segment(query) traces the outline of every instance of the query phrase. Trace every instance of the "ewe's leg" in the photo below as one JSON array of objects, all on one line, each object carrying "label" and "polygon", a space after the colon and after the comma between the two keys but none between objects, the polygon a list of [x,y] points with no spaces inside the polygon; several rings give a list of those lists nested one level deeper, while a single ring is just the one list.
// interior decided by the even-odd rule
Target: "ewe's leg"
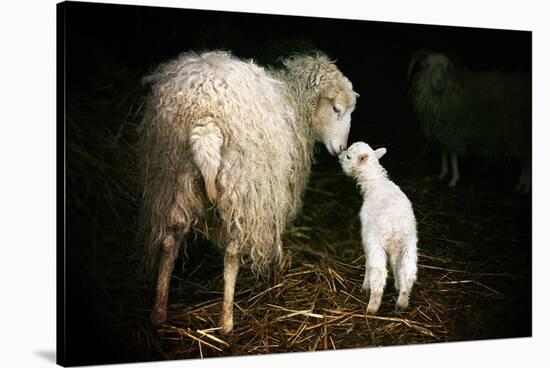
[{"label": "ewe's leg", "polygon": [[224,264],[224,293],[222,311],[220,323],[222,327],[222,334],[229,334],[233,328],[233,308],[234,292],[239,266],[239,259],[237,249],[235,242],[231,242],[227,248],[225,253]]},{"label": "ewe's leg", "polygon": [[179,245],[173,235],[169,234],[164,239],[162,243],[161,250],[157,283],[156,298],[154,307],[151,314],[151,321],[154,326],[157,326],[166,321],[168,295],[169,291],[169,285],[175,261],[177,257]]},{"label": "ewe's leg", "polygon": [[523,164],[522,166],[522,170],[520,176],[519,181],[515,188],[516,191],[522,193],[526,194],[527,193],[531,190],[531,168],[530,164]]},{"label": "ewe's leg", "polygon": [[455,187],[459,179],[458,158],[456,153],[451,153],[450,156],[451,160],[451,164],[452,174],[451,179],[449,183],[449,187]]},{"label": "ewe's leg", "polygon": [[526,194],[530,192],[531,190],[532,182],[531,171],[531,167],[529,164],[524,170],[524,184],[523,188],[522,193]]},{"label": "ewe's leg", "polygon": [[375,236],[372,236],[367,239],[368,247],[368,270],[370,286],[370,297],[367,309],[367,313],[376,314],[380,306],[387,276],[386,261],[386,255],[382,245]]},{"label": "ewe's leg", "polygon": [[443,180],[447,174],[448,172],[448,166],[447,153],[445,150],[441,150],[441,170],[439,176],[438,174],[438,179],[441,180]]},{"label": "ewe's leg", "polygon": [[520,193],[524,191],[523,190],[525,183],[525,178],[524,169],[522,166],[522,170],[520,175],[519,180],[516,186],[515,187],[515,191]]},{"label": "ewe's leg", "polygon": [[398,299],[396,303],[396,309],[399,311],[404,311],[408,306],[410,293],[414,283],[416,281],[417,267],[416,237],[411,237],[407,242],[401,254],[400,266],[398,272],[399,284],[400,286]]}]

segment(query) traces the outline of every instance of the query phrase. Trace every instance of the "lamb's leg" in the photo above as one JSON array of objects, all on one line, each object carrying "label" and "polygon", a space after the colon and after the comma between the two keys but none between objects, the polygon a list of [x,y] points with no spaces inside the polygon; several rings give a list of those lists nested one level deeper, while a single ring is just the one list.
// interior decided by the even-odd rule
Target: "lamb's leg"
[{"label": "lamb's leg", "polygon": [[380,306],[383,293],[386,282],[387,275],[386,260],[386,255],[383,246],[376,236],[371,236],[367,239],[368,249],[368,269],[370,288],[370,297],[367,309],[367,313],[372,314],[376,314]]},{"label": "lamb's leg", "polygon": [[164,322],[165,322],[167,313],[167,305],[170,281],[174,266],[175,261],[177,258],[179,245],[173,235],[169,233],[162,242],[158,274],[156,296],[155,304],[151,314],[151,321],[153,326],[157,326]]},{"label": "lamb's leg", "polygon": [[365,273],[363,282],[362,286],[362,290],[367,293],[369,292],[369,272],[368,259],[366,251],[365,252]]},{"label": "lamb's leg", "polygon": [[222,311],[220,322],[222,328],[221,332],[224,334],[229,334],[233,328],[233,310],[234,292],[239,266],[239,260],[236,242],[231,242],[225,251],[224,266],[224,293]]},{"label": "lamb's leg", "polygon": [[400,287],[399,272],[399,259],[398,255],[394,252],[390,253],[390,262],[392,270],[392,274],[394,278],[394,284],[396,291],[399,291]]},{"label": "lamb's leg", "polygon": [[459,175],[458,162],[458,157],[456,153],[450,153],[451,164],[452,174],[451,179],[448,185],[452,188],[455,187],[460,177]]},{"label": "lamb's leg", "polygon": [[401,253],[401,258],[399,262],[400,265],[398,270],[399,286],[400,284],[399,295],[396,304],[396,309],[399,311],[403,311],[408,308],[409,296],[416,278],[417,270],[417,265],[416,236],[411,236]]},{"label": "lamb's leg", "polygon": [[448,172],[448,166],[447,153],[445,150],[441,150],[441,170],[439,176],[438,174],[438,179],[441,180],[443,180],[447,174]]}]

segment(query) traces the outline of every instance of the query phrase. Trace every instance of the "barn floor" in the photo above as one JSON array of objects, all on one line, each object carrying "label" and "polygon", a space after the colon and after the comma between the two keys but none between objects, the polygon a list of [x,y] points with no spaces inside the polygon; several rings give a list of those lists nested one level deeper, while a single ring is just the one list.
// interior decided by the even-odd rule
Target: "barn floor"
[{"label": "barn floor", "polygon": [[[214,252],[206,258],[196,257],[172,283],[169,319],[164,327],[147,335],[148,342],[164,358],[168,359],[350,348],[523,336],[530,335],[530,309],[528,257],[521,257],[529,247],[527,235],[517,231],[522,226],[528,230],[527,216],[518,205],[519,198],[467,193],[461,190],[451,191],[437,183],[426,183],[424,178],[408,178],[400,181],[414,203],[419,225],[419,279],[412,296],[410,309],[404,313],[396,313],[393,308],[396,298],[392,278],[388,282],[381,309],[377,316],[365,315],[367,299],[360,288],[364,271],[364,259],[360,245],[358,211],[361,202],[352,182],[337,172],[315,172],[307,197],[303,215],[290,232],[286,241],[289,256],[282,272],[258,283],[249,271],[242,272],[238,281],[235,308],[236,328],[232,337],[223,337],[216,328],[223,290],[222,257]],[[191,251],[191,256],[202,254],[203,248]]]},{"label": "barn floor", "polygon": [[158,330],[150,328],[148,321],[153,296],[151,280],[139,272],[139,245],[135,240],[137,211],[139,199],[131,166],[135,124],[140,108],[129,102],[140,92],[139,88],[120,98],[110,85],[99,85],[83,94],[70,93],[67,129],[67,321],[68,351],[79,364],[190,358],[366,347],[531,336],[531,197],[512,192],[516,173],[504,165],[496,168],[488,164],[465,161],[462,182],[453,190],[429,176],[437,170],[437,153],[429,149],[417,157],[389,150],[383,162],[393,179],[411,199],[417,217],[419,237],[419,275],[413,291],[409,310],[403,313],[393,311],[396,295],[390,275],[378,316],[365,315],[367,299],[361,289],[364,267],[358,216],[361,198],[352,180],[342,174],[336,160],[323,152],[319,154],[304,202],[304,209],[285,239],[286,257],[281,269],[258,279],[244,266],[239,273],[235,299],[235,330],[231,337],[222,336],[217,328],[223,288],[222,266],[223,258],[219,250],[205,241],[198,241],[189,247],[185,269],[179,261],[171,284],[168,322]]}]

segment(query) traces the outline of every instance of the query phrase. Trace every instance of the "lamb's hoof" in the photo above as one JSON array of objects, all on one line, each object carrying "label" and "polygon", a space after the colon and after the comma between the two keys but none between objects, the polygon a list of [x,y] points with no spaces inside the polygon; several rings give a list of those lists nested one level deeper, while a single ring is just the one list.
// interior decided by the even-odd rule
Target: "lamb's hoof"
[{"label": "lamb's hoof", "polygon": [[398,301],[395,306],[396,311],[401,312],[405,312],[408,307],[408,302],[400,302]]},{"label": "lamb's hoof", "polygon": [[379,307],[380,306],[373,306],[369,304],[367,307],[367,311],[366,309],[367,314],[374,315],[376,315],[378,311]]},{"label": "lamb's hoof", "polygon": [[458,179],[454,179],[450,181],[449,180],[448,187],[451,188],[455,188],[458,181]]},{"label": "lamb's hoof", "polygon": [[151,314],[150,319],[151,323],[153,327],[157,327],[159,326],[166,321],[167,317],[167,313],[165,309],[154,309]]}]

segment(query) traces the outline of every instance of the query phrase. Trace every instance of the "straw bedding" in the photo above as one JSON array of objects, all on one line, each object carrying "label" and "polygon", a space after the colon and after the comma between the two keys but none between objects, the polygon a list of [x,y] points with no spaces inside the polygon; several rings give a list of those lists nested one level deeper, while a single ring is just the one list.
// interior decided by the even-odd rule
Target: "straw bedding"
[{"label": "straw bedding", "polygon": [[[139,267],[139,245],[135,240],[137,211],[140,201],[132,165],[136,123],[143,109],[139,102],[140,89],[107,85],[80,95],[73,92],[68,103],[67,147],[67,244],[78,243],[78,248],[69,255],[68,262],[78,263],[78,271],[90,276],[94,300],[91,308],[98,321],[94,331],[85,332],[109,343],[120,359],[130,360],[173,359],[397,345],[530,335],[530,199],[507,191],[463,186],[451,191],[442,184],[425,178],[428,169],[419,162],[408,172],[388,171],[412,201],[418,222],[419,240],[419,262],[418,281],[411,296],[409,309],[403,313],[394,312],[395,294],[392,280],[388,281],[378,316],[365,315],[367,298],[361,290],[364,262],[360,239],[358,214],[362,199],[352,180],[344,176],[334,158],[322,155],[314,166],[302,213],[284,238],[285,258],[280,269],[258,277],[244,266],[238,278],[235,299],[235,329],[231,337],[222,336],[217,329],[223,286],[223,258],[217,249],[199,238],[189,247],[185,267],[177,266],[171,285],[168,321],[155,331],[147,323],[152,303],[153,280],[143,276]],[[117,88],[127,91],[123,97],[114,93]]]}]

